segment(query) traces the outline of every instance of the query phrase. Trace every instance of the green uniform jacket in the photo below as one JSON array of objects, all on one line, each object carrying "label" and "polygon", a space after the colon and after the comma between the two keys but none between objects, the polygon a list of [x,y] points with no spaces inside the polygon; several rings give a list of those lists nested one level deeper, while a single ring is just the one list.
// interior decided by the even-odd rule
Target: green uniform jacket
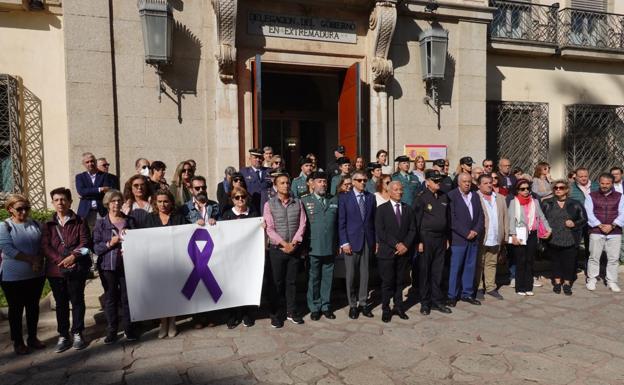
[{"label": "green uniform jacket", "polygon": [[421,191],[421,184],[417,176],[410,173],[406,174],[403,174],[399,172],[395,172],[392,176],[392,181],[400,181],[403,187],[403,193],[402,202],[410,206],[411,207],[417,192]]},{"label": "green uniform jacket", "polygon": [[334,196],[329,198],[325,198],[325,207],[314,193],[300,198],[306,212],[308,223],[306,230],[307,239],[309,240],[309,255],[322,256],[334,255],[337,250],[337,225],[338,203],[338,197]]},{"label": "green uniform jacket", "polygon": [[309,193],[309,189],[307,183],[307,176],[300,174],[300,176],[292,180],[291,189],[294,197],[300,198],[304,195]]},{"label": "green uniform jacket", "polygon": [[367,182],[365,187],[366,191],[370,192],[371,194],[375,194],[377,190],[376,181],[374,181],[372,177],[367,181]]}]

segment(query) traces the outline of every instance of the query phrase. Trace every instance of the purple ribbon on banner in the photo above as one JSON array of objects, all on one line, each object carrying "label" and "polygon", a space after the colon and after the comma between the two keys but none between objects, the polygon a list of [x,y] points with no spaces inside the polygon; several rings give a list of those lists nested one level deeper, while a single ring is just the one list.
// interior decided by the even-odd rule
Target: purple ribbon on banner
[{"label": "purple ribbon on banner", "polygon": [[[222,295],[222,291],[208,266],[214,247],[214,243],[210,235],[205,228],[196,229],[189,241],[188,246],[188,253],[194,266],[182,290],[183,295],[190,301],[201,279],[216,304]],[[200,250],[196,241],[207,241],[203,250]]]}]

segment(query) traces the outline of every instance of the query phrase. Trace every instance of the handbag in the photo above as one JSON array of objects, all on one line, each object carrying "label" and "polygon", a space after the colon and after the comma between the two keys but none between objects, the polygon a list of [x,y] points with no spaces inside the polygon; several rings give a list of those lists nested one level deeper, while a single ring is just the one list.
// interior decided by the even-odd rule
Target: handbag
[{"label": "handbag", "polygon": [[547,237],[548,231],[545,226],[542,220],[540,219],[538,219],[538,238],[542,239],[546,239]]}]

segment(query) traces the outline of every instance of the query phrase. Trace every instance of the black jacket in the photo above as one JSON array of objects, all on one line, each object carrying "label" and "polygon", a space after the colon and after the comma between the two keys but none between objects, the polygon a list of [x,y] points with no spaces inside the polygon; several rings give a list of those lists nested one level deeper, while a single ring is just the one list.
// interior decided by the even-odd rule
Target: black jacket
[{"label": "black jacket", "polygon": [[[414,214],[412,208],[404,203],[401,203],[401,223],[400,228],[397,222],[392,201],[388,201],[377,208],[375,219],[375,230],[379,246],[377,258],[384,259],[391,259],[397,257],[395,246],[401,241],[408,249],[412,250],[416,236],[416,227]],[[411,255],[411,251],[402,256]]]},{"label": "black jacket", "polygon": [[[581,239],[583,229],[587,223],[587,216],[584,207],[577,201],[568,197],[565,202],[565,208],[571,220],[575,223],[575,227],[573,229],[573,235],[576,243],[578,244]],[[542,211],[548,221],[551,214],[551,210],[557,205],[557,197],[552,197],[541,202]]]},{"label": "black jacket", "polygon": [[181,214],[176,211],[170,215],[169,222],[165,225],[163,225],[160,219],[158,212],[154,212],[149,215],[146,220],[144,227],[149,228],[153,227],[172,226],[178,225],[189,224],[185,217]]}]

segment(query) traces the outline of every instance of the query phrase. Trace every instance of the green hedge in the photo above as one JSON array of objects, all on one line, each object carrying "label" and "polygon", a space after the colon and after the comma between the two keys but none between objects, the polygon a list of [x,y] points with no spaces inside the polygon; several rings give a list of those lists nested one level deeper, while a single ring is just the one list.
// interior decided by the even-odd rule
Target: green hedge
[{"label": "green hedge", "polygon": [[[53,210],[49,210],[45,209],[43,210],[32,210],[30,214],[31,218],[39,222],[43,222],[47,221],[51,219],[54,212]],[[8,211],[4,208],[0,209],[0,220],[4,220],[11,216],[10,215]]]}]

